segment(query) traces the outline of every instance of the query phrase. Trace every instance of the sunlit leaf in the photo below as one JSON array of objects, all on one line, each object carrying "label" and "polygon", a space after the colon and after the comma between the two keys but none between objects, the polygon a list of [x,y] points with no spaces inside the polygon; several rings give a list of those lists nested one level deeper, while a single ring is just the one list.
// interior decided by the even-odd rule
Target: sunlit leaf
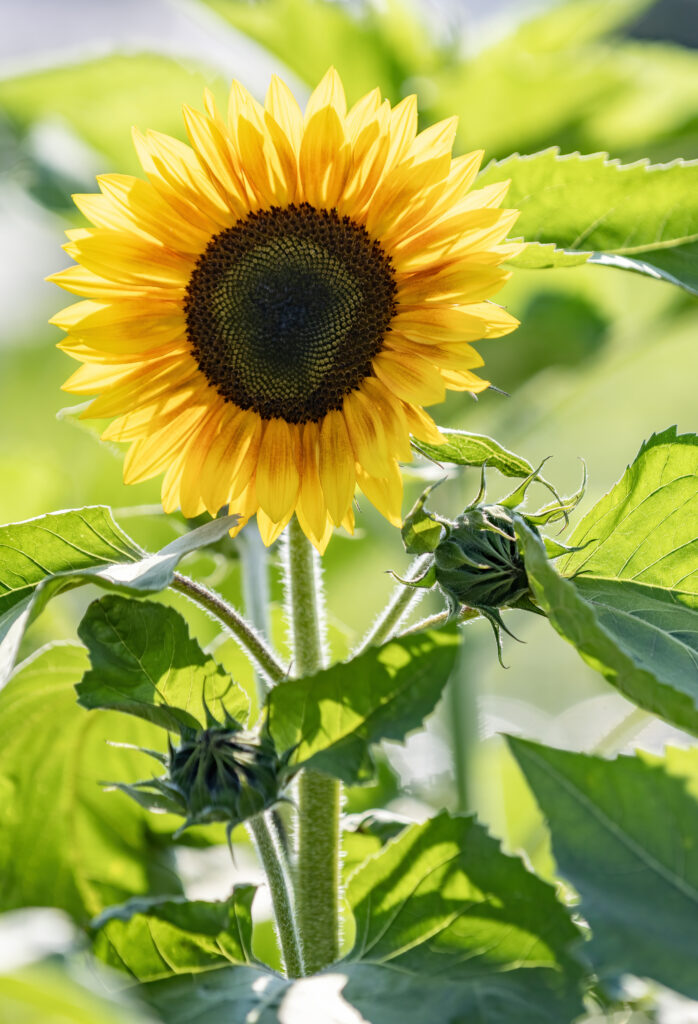
[{"label": "sunlit leaf", "polygon": [[[698,802],[686,790],[686,783],[656,758],[618,757],[613,761],[557,750],[519,739],[508,741],[548,821],[558,870],[576,889],[581,897],[580,911],[592,929],[592,940],[584,949],[603,980],[616,981],[624,974],[644,975],[694,998],[698,998],[698,975],[695,968],[695,951],[698,940]],[[694,775],[698,768],[698,750],[685,754],[692,762]]]},{"label": "sunlit leaf", "polygon": [[269,696],[269,728],[278,750],[294,749],[290,764],[311,766],[316,770],[335,775],[349,784],[367,780],[374,774],[369,746],[384,739],[403,740],[409,732],[419,727],[435,706],[450,675],[458,648],[459,636],[455,629],[449,628],[396,639],[378,648],[372,648],[348,663],[337,664],[312,676],[282,683]]},{"label": "sunlit leaf", "polygon": [[574,582],[560,576],[548,560],[543,543],[524,523],[517,523],[516,528],[532,592],[556,631],[575,647],[582,658],[632,701],[688,731],[698,733],[698,602],[693,595],[617,580],[597,580],[581,577]]},{"label": "sunlit leaf", "polygon": [[148,724],[109,712],[86,712],[75,703],[74,685],[88,666],[84,648],[60,643],[44,650],[21,666],[0,696],[0,909],[7,910],[25,906],[51,906],[63,909],[83,923],[109,905],[143,893],[177,893],[181,887],[168,853],[149,830],[147,815],[123,794],[102,792],[101,780],[114,778],[135,782],[150,766],[150,760],[135,752],[110,745],[110,740],[151,747],[158,743],[158,731]]},{"label": "sunlit leaf", "polygon": [[414,440],[412,445],[422,454],[438,463],[452,464],[466,466],[481,466],[485,464],[496,469],[507,477],[527,477],[533,470],[531,463],[505,448],[492,438],[464,431],[440,428],[446,440],[446,444],[434,445],[422,441]]},{"label": "sunlit leaf", "polygon": [[[698,294],[698,207],[698,161],[677,161],[667,165],[650,165],[647,160],[625,165],[602,154],[583,156],[577,153],[561,155],[555,147],[529,156],[514,155],[489,165],[477,181],[483,185],[511,179],[506,202],[521,211],[515,231],[531,243],[553,244],[565,253],[586,254],[593,260],[661,277]],[[557,265],[560,258],[553,254],[553,264],[546,255],[542,265]],[[523,265],[532,266],[531,259],[537,259],[536,252],[523,258]]]},{"label": "sunlit leaf", "polygon": [[249,699],[214,659],[204,653],[197,642],[190,637],[187,622],[175,609],[152,602],[139,602],[117,595],[109,595],[91,604],[77,631],[88,650],[91,667],[76,688],[80,703],[87,708],[109,708],[136,715],[164,728],[176,731],[183,725],[196,729],[207,727],[204,700],[211,712],[222,722],[226,711],[243,724],[249,713]]},{"label": "sunlit leaf", "polygon": [[[569,947],[581,938],[565,909],[557,902],[554,889],[527,871],[520,860],[503,855],[498,844],[470,817],[453,817],[443,813],[423,824],[408,826],[353,873],[346,894],[355,916],[357,940],[350,959],[376,966],[371,978],[385,999],[391,984],[399,986],[401,977],[405,982],[404,998],[415,997],[422,982],[435,993],[437,988],[428,984],[436,974],[453,1002],[459,990],[461,1013],[469,1007],[485,1022],[516,1018],[517,1022],[572,1020],[580,1010],[579,971],[570,958]],[[345,995],[353,1002],[354,986],[351,979]]]},{"label": "sunlit leaf", "polygon": [[251,959],[252,927],[251,906],[257,887],[250,885],[237,885],[227,900],[216,902],[136,898],[123,905],[109,908],[92,925],[96,929],[95,952],[107,964],[121,970],[126,969],[140,981],[150,981],[230,965],[247,965]]},{"label": "sunlit leaf", "polygon": [[585,515],[568,542],[582,549],[562,559],[558,567],[566,575],[583,574],[582,578],[621,579],[691,594],[698,593],[698,436],[691,434],[679,435],[674,426],[652,437],[643,444],[636,458],[613,488]]},{"label": "sunlit leaf", "polygon": [[234,515],[217,519],[185,534],[154,554],[144,552],[118,527],[107,508],[96,506],[82,509],[48,514],[26,522],[0,527],[0,686],[8,678],[25,631],[51,598],[61,592],[88,583],[130,594],[141,594],[160,591],[171,583],[176,566],[185,555],[198,548],[218,541],[240,518]]}]

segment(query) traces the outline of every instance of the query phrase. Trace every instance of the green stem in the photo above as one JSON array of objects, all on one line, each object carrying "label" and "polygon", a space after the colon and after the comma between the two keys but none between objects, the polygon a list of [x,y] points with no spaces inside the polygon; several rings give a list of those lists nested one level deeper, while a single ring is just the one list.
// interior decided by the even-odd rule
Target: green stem
[{"label": "green stem", "polygon": [[175,573],[172,585],[173,589],[183,594],[212,614],[227,627],[244,651],[272,683],[282,682],[288,674],[283,666],[278,662],[261,634],[235,609],[214,592],[183,575]]},{"label": "green stem", "polygon": [[[307,769],[299,777],[297,791],[298,809],[296,887],[296,912],[306,974],[315,973],[339,958],[339,819],[341,803],[341,784],[337,779]],[[287,613],[294,659],[293,668],[295,676],[311,675],[325,664],[324,611],[319,557],[294,517],[288,528],[285,551]]]},{"label": "green stem", "polygon": [[[359,645],[353,653],[352,657],[356,657],[372,646],[380,644],[389,639],[406,615],[423,596],[425,591],[399,584],[395,589],[388,603],[368,631]],[[415,559],[408,569],[406,578],[409,582],[421,576],[429,563],[434,557],[428,554]]]},{"label": "green stem", "polygon": [[287,874],[284,858],[275,835],[264,814],[259,814],[250,819],[248,824],[265,871],[271,894],[277,935],[282,955],[283,966],[289,978],[301,977],[304,972],[300,943],[294,919],[290,880]]},{"label": "green stem", "polygon": [[[424,618],[406,629],[400,632],[399,636],[406,636],[414,634],[426,629],[438,628],[449,621],[450,614],[447,610]],[[477,618],[480,614],[477,610],[469,608],[463,608],[452,621],[462,623]]]},{"label": "green stem", "polygon": [[[243,593],[245,610],[253,627],[263,636],[270,636],[269,619],[269,585],[267,551],[263,544],[258,529],[248,529],[242,531],[239,537],[241,553]],[[269,688],[267,679],[263,673],[255,672],[255,680],[259,705],[263,707]]]}]

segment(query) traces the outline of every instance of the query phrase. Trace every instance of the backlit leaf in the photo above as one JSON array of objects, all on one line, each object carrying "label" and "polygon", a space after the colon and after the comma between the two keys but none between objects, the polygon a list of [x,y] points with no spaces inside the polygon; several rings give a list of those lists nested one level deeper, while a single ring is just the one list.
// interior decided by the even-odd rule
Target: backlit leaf
[{"label": "backlit leaf", "polygon": [[[506,203],[522,211],[514,229],[530,243],[541,243],[590,260],[660,277],[698,294],[698,168],[698,161],[677,161],[664,165],[650,165],[647,160],[625,165],[602,154],[584,155],[577,153],[562,155],[554,148],[527,156],[516,154],[489,165],[477,181],[481,185],[511,179]],[[565,264],[568,259],[549,250],[523,253],[521,266],[547,266]]]},{"label": "backlit leaf", "polygon": [[249,700],[244,690],[233,682],[223,668],[212,658],[204,653],[197,642],[190,637],[186,621],[175,609],[152,602],[139,602],[117,595],[109,595],[91,604],[77,631],[89,653],[91,668],[76,687],[80,703],[87,708],[110,708],[138,716],[164,728],[176,731],[183,725],[196,729],[207,727],[204,700],[219,722],[225,718],[224,710],[243,724],[249,713]]},{"label": "backlit leaf", "polygon": [[283,683],[274,688],[269,697],[269,728],[278,750],[294,749],[290,764],[311,766],[315,770],[335,775],[349,784],[368,780],[374,771],[369,746],[384,739],[403,740],[409,732],[419,727],[435,706],[452,670],[459,642],[457,630],[449,628],[396,639],[378,648],[372,648],[348,663],[337,664],[312,676]]}]

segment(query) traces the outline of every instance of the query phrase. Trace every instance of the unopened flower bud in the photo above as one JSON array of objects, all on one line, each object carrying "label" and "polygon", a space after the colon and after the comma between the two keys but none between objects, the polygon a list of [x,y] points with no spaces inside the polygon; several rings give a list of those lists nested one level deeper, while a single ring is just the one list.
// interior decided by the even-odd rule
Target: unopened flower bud
[{"label": "unopened flower bud", "polygon": [[514,527],[514,513],[504,507],[493,505],[474,508],[463,513],[445,531],[445,535],[434,551],[436,581],[443,591],[451,607],[455,609],[463,605],[478,608],[500,608],[514,604],[528,593],[529,589],[524,563],[517,545]]}]

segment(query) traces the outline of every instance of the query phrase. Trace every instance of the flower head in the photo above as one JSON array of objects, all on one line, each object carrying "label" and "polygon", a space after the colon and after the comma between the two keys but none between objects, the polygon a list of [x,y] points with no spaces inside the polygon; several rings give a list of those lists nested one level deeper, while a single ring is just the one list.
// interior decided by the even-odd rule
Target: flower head
[{"label": "flower head", "polygon": [[341,80],[331,69],[310,97],[304,115],[286,86],[274,77],[263,107],[238,83],[233,83],[226,119],[207,93],[205,113],[184,108],[190,147],[155,131],[134,138],[147,180],[118,174],[99,176],[100,194],[74,197],[93,227],[70,231],[66,250],[79,264],[50,278],[67,290],[86,297],[52,319],[69,333],[59,347],[84,364],[63,386],[72,393],[97,394],[83,416],[113,418],[103,437],[130,444],[123,469],[127,483],[163,474],[162,506],[191,516],[228,506],[246,519],[256,514],[263,541],[271,544],[295,512],[306,535],[322,551],[334,525],[354,529],[352,501],[356,485],[395,526],[401,523],[402,482],[397,462],[411,459],[410,435],[437,444],[442,438],[424,407],[443,400],[446,389],[479,392],[489,385],[473,372],[483,361],[470,342],[509,333],[518,322],[490,300],[510,274],[499,265],[521,248],[504,240],[518,213],[499,209],[507,183],[471,190],[483,153],[452,157],[456,119],[446,120],[418,133],[415,96],[392,107],[374,90],[347,110]]}]

